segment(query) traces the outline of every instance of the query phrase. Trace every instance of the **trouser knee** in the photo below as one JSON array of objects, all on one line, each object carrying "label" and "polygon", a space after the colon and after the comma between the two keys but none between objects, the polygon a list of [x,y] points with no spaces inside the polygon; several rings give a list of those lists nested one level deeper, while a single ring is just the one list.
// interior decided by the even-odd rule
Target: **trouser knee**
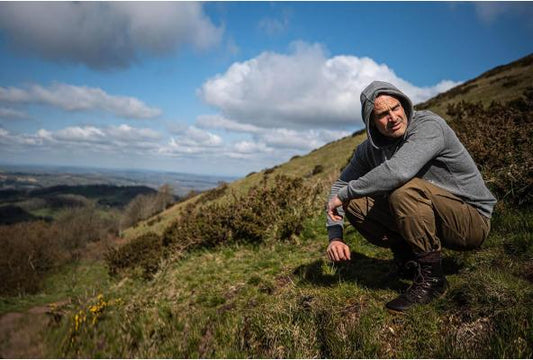
[{"label": "trouser knee", "polygon": [[421,211],[421,207],[425,209],[429,206],[431,206],[431,201],[428,196],[427,191],[424,185],[425,183],[423,179],[415,178],[391,192],[389,196],[389,204],[391,211],[396,217],[401,216],[412,216],[419,215]]},{"label": "trouser knee", "polygon": [[415,178],[393,191],[389,196],[389,205],[397,226],[400,233],[406,241],[412,248],[415,253],[425,253],[441,249],[441,243],[436,231],[435,222],[435,213],[427,183],[421,179]]}]

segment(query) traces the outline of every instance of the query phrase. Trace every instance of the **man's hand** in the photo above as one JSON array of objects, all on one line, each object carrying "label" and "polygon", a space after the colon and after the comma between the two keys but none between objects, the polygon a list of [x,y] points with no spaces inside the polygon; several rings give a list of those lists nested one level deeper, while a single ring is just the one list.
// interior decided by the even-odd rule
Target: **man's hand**
[{"label": "man's hand", "polygon": [[343,242],[339,239],[340,240],[332,240],[329,245],[327,249],[327,252],[329,259],[335,262],[346,260],[350,260],[351,258],[350,250],[348,246]]},{"label": "man's hand", "polygon": [[338,214],[337,209],[337,207],[342,206],[342,203],[338,196],[336,195],[330,199],[328,203],[327,212],[328,216],[334,221],[338,221],[342,220],[342,217]]}]

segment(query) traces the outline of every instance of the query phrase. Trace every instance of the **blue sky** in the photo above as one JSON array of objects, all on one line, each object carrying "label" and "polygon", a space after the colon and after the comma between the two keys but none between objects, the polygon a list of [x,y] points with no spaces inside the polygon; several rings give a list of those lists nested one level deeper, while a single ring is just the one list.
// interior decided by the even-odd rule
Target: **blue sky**
[{"label": "blue sky", "polygon": [[159,170],[205,174],[240,176],[283,162],[297,154],[301,155],[361,128],[359,93],[372,80],[392,81],[418,103],[496,66],[513,61],[533,51],[533,3],[529,2],[256,2],[148,3],[109,2],[56,3],[2,2],[0,6],[0,139],[1,163],[66,165]]}]

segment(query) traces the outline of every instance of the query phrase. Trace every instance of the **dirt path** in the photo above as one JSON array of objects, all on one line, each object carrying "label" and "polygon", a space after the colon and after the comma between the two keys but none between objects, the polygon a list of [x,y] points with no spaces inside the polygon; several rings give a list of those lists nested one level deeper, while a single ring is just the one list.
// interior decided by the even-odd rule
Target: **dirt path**
[{"label": "dirt path", "polygon": [[44,342],[43,335],[51,319],[50,310],[52,306],[57,307],[68,303],[64,302],[56,303],[45,306],[40,306],[34,307],[23,313],[19,312],[6,313],[0,317],[0,358],[43,358],[45,354]]}]

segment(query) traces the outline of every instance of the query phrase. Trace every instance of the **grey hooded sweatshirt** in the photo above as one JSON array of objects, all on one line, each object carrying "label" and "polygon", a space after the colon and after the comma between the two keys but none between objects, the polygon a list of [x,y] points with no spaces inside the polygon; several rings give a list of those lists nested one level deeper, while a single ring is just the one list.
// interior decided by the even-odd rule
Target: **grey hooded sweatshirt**
[{"label": "grey hooded sweatshirt", "polygon": [[[344,203],[352,199],[367,196],[384,196],[415,177],[423,179],[459,197],[479,211],[484,216],[490,219],[496,200],[487,188],[472,158],[454,132],[441,117],[430,111],[415,111],[409,98],[394,86],[386,82],[374,81],[361,92],[362,116],[367,130],[367,139],[358,146],[353,157],[331,189],[329,199],[336,195]],[[397,98],[404,108],[408,121],[408,125],[403,137],[399,139],[394,139],[383,136],[372,123],[372,116],[375,98],[383,93]],[[334,221],[327,217],[328,239],[343,238],[343,221]],[[337,208],[339,215],[344,216],[343,208]]]}]

